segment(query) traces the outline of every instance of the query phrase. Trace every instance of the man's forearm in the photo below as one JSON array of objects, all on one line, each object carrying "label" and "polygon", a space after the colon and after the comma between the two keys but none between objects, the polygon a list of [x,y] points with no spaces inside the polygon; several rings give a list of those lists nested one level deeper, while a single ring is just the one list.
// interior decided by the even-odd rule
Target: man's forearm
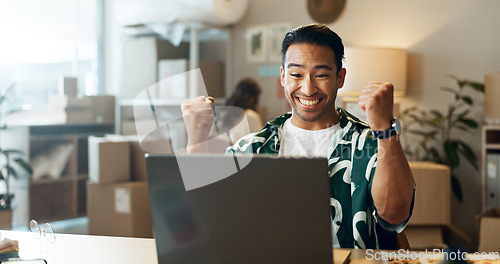
[{"label": "man's forearm", "polygon": [[378,140],[378,149],[377,164],[372,186],[372,195],[378,214],[386,221],[391,224],[398,224],[405,220],[409,216],[414,187],[414,180],[398,136],[394,136],[386,139]]}]

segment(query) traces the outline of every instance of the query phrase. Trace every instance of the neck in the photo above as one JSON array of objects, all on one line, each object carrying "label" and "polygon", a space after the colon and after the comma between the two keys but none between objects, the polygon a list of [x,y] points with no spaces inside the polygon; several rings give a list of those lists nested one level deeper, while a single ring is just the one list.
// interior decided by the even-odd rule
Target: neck
[{"label": "neck", "polygon": [[294,112],[292,112],[291,123],[295,126],[303,129],[310,130],[319,130],[328,128],[337,124],[340,122],[340,115],[336,109],[331,113],[333,114],[326,115],[317,120],[311,121],[304,120]]}]

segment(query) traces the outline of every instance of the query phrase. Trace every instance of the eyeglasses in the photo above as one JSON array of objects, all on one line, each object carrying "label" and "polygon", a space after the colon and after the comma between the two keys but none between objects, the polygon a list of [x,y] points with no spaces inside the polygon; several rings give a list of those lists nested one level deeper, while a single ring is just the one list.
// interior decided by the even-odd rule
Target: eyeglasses
[{"label": "eyeglasses", "polygon": [[55,242],[55,234],[54,230],[50,224],[49,223],[45,223],[41,229],[40,227],[36,220],[31,220],[30,223],[30,232],[32,232],[33,236],[39,239],[43,237],[47,240],[52,243]]}]

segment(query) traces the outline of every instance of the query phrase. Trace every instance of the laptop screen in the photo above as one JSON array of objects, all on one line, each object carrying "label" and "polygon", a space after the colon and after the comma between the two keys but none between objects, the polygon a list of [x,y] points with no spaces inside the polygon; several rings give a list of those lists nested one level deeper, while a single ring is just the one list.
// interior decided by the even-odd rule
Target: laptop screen
[{"label": "laptop screen", "polygon": [[330,206],[330,189],[326,159],[314,158],[288,158],[272,156],[189,155],[148,154],[146,158],[148,174],[148,181],[154,228],[159,263],[332,263],[332,252]]}]

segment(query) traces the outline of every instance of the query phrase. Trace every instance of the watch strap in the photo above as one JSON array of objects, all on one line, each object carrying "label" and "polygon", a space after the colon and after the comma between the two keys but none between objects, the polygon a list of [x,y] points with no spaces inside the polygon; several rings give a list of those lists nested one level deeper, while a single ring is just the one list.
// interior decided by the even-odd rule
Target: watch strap
[{"label": "watch strap", "polygon": [[377,131],[371,130],[373,137],[380,139],[384,139],[389,138],[393,136],[398,134],[395,128],[391,126],[391,127],[385,130],[381,131]]},{"label": "watch strap", "polygon": [[399,133],[398,129],[401,129],[397,127],[398,125],[395,118],[393,118],[391,122],[391,127],[387,128],[389,129],[379,131],[371,130],[373,137],[380,139],[384,139],[389,138],[395,135],[398,135]]}]

